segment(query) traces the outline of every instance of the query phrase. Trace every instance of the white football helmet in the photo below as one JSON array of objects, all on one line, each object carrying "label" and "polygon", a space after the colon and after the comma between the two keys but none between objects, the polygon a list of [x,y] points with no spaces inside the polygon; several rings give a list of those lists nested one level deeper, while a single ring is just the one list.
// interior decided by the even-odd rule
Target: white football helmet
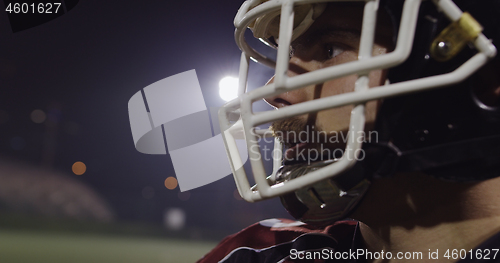
[{"label": "white football helmet", "polygon": [[[329,160],[311,163],[298,163],[282,166],[282,155],[283,147],[279,140],[275,139],[273,155],[273,174],[266,174],[259,141],[266,137],[272,137],[272,131],[257,128],[258,126],[300,115],[353,104],[348,135],[359,134],[365,132],[365,105],[368,101],[379,100],[458,84],[467,79],[496,55],[496,48],[483,33],[481,25],[470,15],[464,12],[451,0],[435,0],[431,1],[413,0],[398,1],[401,9],[393,11],[391,15],[396,24],[394,48],[390,53],[372,56],[378,11],[383,12],[387,1],[372,0],[342,1],[364,3],[363,20],[360,35],[358,60],[293,76],[288,75],[290,46],[292,41],[304,33],[322,13],[327,3],[341,1],[311,0],[247,0],[240,8],[234,20],[236,43],[242,51],[239,75],[239,96],[225,105],[219,112],[219,119],[228,157],[231,164],[238,191],[244,200],[252,202],[280,196],[286,208],[296,217],[304,222],[324,224],[346,217],[359,201],[370,185],[370,176],[365,169],[349,170],[359,163],[359,156],[364,147],[361,140],[347,140],[342,156]],[[424,14],[420,13],[423,2],[446,20],[446,28],[437,33],[428,45],[417,48],[425,49],[421,59],[438,64],[453,60],[467,45],[475,52],[449,72],[428,74],[396,81],[389,78],[383,86],[368,88],[369,71],[401,67],[411,56],[418,25]],[[355,91],[317,99],[266,112],[252,112],[253,103],[268,97],[350,75],[357,75]],[[249,65],[253,61],[275,68],[274,82],[250,91],[246,91]],[[245,41],[244,33],[250,27],[255,37],[277,49],[277,57],[275,61],[259,53]],[[245,139],[255,184],[251,186],[246,173],[242,166],[235,139]],[[403,155],[400,147],[390,137],[384,144],[394,156]]]}]

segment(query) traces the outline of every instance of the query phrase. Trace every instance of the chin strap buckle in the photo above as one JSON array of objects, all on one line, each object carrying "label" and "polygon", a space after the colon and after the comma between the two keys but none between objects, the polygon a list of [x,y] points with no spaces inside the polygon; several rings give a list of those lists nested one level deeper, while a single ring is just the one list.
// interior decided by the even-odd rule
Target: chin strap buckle
[{"label": "chin strap buckle", "polygon": [[466,44],[474,40],[482,32],[483,28],[468,12],[464,12],[458,21],[453,22],[447,27],[436,37],[431,45],[430,52],[431,55],[435,60],[443,62],[449,60],[459,53],[464,48]]}]

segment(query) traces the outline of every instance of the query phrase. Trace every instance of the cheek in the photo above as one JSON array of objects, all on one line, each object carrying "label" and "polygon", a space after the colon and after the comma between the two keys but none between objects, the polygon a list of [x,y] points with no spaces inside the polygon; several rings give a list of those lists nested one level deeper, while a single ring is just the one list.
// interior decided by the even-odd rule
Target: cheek
[{"label": "cheek", "polygon": [[323,86],[321,94],[321,97],[326,97],[341,94],[350,92],[354,91],[354,86],[357,79],[357,75],[350,75],[352,76],[348,76],[341,78],[337,79],[326,82]]},{"label": "cheek", "polygon": [[319,112],[316,124],[320,129],[327,132],[336,131],[347,131],[349,127],[350,116],[353,106],[348,104],[347,106],[340,107]]},{"label": "cheek", "polygon": [[365,111],[365,121],[366,119],[365,126],[365,130],[369,131],[374,129],[375,122],[378,108],[379,102],[380,101],[370,101],[366,104]]},{"label": "cheek", "polygon": [[386,73],[388,71],[384,70],[374,70],[376,71],[371,71],[369,75],[369,87],[375,87],[384,85]]},{"label": "cheek", "polygon": [[[319,128],[325,131],[343,131],[348,129],[349,125],[350,116],[353,106],[349,105],[341,107],[335,108],[319,112],[317,117],[316,124]],[[354,91],[354,84],[357,79],[357,75],[351,75],[346,77],[326,82],[323,86],[321,93],[321,97],[327,97],[350,92]]]},{"label": "cheek", "polygon": [[[350,117],[353,106],[351,105],[340,107],[319,112],[316,121],[316,125],[323,130],[328,131],[347,131],[349,127]],[[321,93],[321,97],[326,97],[354,91],[354,86],[357,79],[357,75],[353,75],[327,82],[323,86]],[[371,101],[366,104],[366,130],[373,130],[373,124],[375,121],[378,106],[378,101]],[[369,77],[370,78],[369,87],[375,87],[383,85],[385,81],[385,71],[379,70],[370,72]]]}]

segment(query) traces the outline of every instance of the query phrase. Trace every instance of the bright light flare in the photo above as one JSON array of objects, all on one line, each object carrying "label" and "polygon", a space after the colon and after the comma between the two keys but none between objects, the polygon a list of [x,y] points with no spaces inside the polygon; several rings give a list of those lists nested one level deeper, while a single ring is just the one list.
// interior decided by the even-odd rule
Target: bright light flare
[{"label": "bright light flare", "polygon": [[238,97],[238,78],[228,76],[221,79],[219,83],[219,94],[222,99],[226,101],[229,101]]}]

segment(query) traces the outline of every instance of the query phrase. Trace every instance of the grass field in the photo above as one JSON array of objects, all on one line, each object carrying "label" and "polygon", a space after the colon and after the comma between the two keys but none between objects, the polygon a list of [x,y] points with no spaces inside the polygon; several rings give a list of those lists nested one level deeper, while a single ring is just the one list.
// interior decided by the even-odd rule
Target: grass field
[{"label": "grass field", "polygon": [[175,263],[194,262],[214,247],[216,243],[195,242],[183,240],[152,238],[119,237],[98,235],[50,233],[13,230],[0,230],[0,263],[105,263],[110,262],[129,263]]}]

